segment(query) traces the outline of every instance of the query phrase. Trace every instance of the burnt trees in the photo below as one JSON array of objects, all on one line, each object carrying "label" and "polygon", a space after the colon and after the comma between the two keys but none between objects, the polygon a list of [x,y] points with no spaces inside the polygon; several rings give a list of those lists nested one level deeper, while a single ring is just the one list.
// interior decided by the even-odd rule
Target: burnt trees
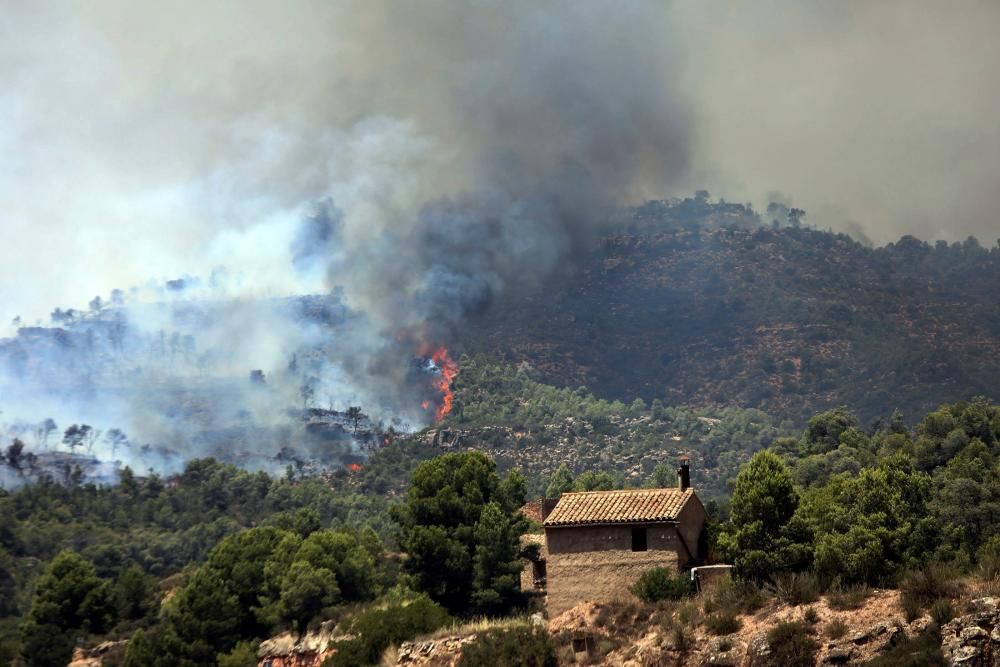
[{"label": "burnt trees", "polygon": [[81,447],[92,429],[88,424],[81,425],[73,424],[64,431],[63,438],[63,443],[69,447],[70,451],[75,453],[77,447]]}]

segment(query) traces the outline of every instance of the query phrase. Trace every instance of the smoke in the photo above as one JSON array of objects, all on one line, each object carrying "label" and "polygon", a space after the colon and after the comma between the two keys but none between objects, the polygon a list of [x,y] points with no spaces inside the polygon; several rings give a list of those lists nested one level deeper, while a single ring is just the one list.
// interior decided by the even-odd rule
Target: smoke
[{"label": "smoke", "polygon": [[961,241],[972,234],[991,247],[1000,235],[994,195],[1000,170],[1000,129],[994,119],[1000,96],[1000,80],[992,65],[1000,59],[1000,43],[991,35],[1000,18],[1000,4],[977,0],[954,5],[923,0],[846,3],[775,1],[742,4],[678,3],[671,9],[688,63],[680,88],[691,97],[697,119],[694,129],[692,172],[707,187],[731,200],[768,204],[763,194],[774,188],[789,194],[814,226],[855,233],[859,228],[878,245],[910,234],[925,240]]},{"label": "smoke", "polygon": [[[329,197],[344,214],[342,238],[353,251],[385,236],[406,243],[423,238],[420,209],[440,199],[482,194],[493,215],[497,195],[516,203],[525,247],[537,227],[546,252],[508,253],[516,265],[496,272],[505,283],[525,267],[551,268],[608,201],[667,196],[705,187],[731,201],[753,201],[762,211],[773,188],[788,192],[816,226],[864,231],[876,244],[907,234],[958,241],[973,233],[990,245],[997,234],[992,197],[1000,167],[1000,134],[993,120],[1000,84],[990,69],[1000,48],[990,31],[998,16],[995,2],[966,2],[959,8],[929,2],[832,4],[777,1],[739,8],[710,3],[476,3],[179,2],[156,6],[55,1],[3,6],[0,24],[0,200],[0,244],[17,249],[0,267],[0,284],[6,315],[34,323],[54,304],[77,304],[117,287],[188,274],[206,276],[219,265],[254,276],[242,285],[247,296],[317,291],[327,287],[323,271],[288,271],[286,250],[315,203]],[[332,283],[365,282],[369,276],[333,261]],[[348,290],[354,302],[386,303],[379,288]]]},{"label": "smoke", "polygon": [[[331,404],[364,404],[376,417],[421,423],[411,357],[454,339],[463,324],[505,293],[534,290],[569,265],[615,206],[707,188],[730,200],[753,201],[763,212],[775,187],[790,194],[785,210],[805,209],[807,223],[843,230],[883,243],[906,233],[957,240],[974,233],[989,242],[997,235],[991,197],[1000,168],[1000,134],[993,118],[1000,87],[990,68],[1000,54],[991,33],[997,5],[768,3],[726,8],[714,3],[494,2],[468,3],[268,2],[70,3],[55,1],[5,6],[0,24],[0,201],[0,245],[16,249],[0,265],[0,296],[8,316],[45,324],[52,306],[79,306],[120,286],[136,285],[120,312],[144,347],[141,368],[156,367],[148,352],[161,332],[196,337],[204,376],[246,379],[249,369],[265,370],[269,394],[220,391],[215,413],[251,408],[256,423],[281,424],[269,406],[299,404],[304,379]],[[178,411],[162,419],[134,396],[162,383],[187,392],[190,377],[200,377],[197,363],[133,376],[129,390],[107,395],[107,412],[159,440],[193,442],[186,454],[201,451]],[[289,295],[333,292],[343,313],[331,322],[273,306]],[[281,380],[289,362],[309,353],[310,369]],[[191,304],[212,303],[200,324]],[[58,405],[76,406],[81,389]]]},{"label": "smoke", "polygon": [[338,53],[342,68],[352,73],[361,89],[340,101],[361,116],[371,108],[408,124],[400,129],[423,156],[417,178],[378,180],[378,198],[345,208],[344,228],[334,244],[342,253],[329,264],[330,283],[344,286],[347,300],[389,330],[404,329],[447,340],[464,319],[487,308],[500,292],[533,288],[570,259],[607,217],[612,206],[669,188],[685,170],[689,158],[687,108],[671,88],[678,55],[662,31],[669,26],[667,13],[654,5],[612,7],[604,3],[586,2],[573,4],[489,3],[470,6],[451,3],[352,7],[348,31],[353,37]]}]

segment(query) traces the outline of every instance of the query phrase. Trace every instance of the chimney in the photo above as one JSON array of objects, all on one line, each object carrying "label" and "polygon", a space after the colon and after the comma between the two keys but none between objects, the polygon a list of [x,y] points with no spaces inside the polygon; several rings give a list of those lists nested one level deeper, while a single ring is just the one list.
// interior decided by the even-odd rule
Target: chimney
[{"label": "chimney", "polygon": [[680,466],[677,471],[678,478],[679,490],[683,492],[690,488],[690,467],[689,458],[683,455],[680,459]]}]

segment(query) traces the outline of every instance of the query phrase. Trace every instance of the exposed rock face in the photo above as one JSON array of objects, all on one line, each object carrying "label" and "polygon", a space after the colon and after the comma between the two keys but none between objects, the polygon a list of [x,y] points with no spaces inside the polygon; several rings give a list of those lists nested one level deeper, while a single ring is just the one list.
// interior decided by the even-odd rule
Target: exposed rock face
[{"label": "exposed rock face", "polygon": [[973,612],[953,620],[942,627],[942,651],[947,664],[965,667],[1000,667],[1000,598],[988,597],[972,600],[969,605]]},{"label": "exposed rock face", "polygon": [[329,648],[335,632],[335,622],[329,621],[322,624],[318,628],[299,637],[287,632],[264,641],[258,647],[258,667],[319,667],[325,659],[336,652]]},{"label": "exposed rock face", "polygon": [[397,652],[396,665],[403,665],[415,667],[449,667],[457,664],[461,656],[462,648],[476,639],[476,635],[448,637],[432,640],[403,642]]},{"label": "exposed rock face", "polygon": [[820,653],[820,664],[825,665],[849,665],[862,663],[867,657],[885,652],[907,637],[907,630],[898,620],[890,623],[881,622],[869,628],[855,632],[840,640],[828,642]]},{"label": "exposed rock face", "polygon": [[[73,652],[72,660],[67,667],[103,667],[105,659],[114,659],[121,660],[128,642],[124,641],[107,641],[89,649],[78,647]],[[111,664],[118,664],[116,661]]]}]

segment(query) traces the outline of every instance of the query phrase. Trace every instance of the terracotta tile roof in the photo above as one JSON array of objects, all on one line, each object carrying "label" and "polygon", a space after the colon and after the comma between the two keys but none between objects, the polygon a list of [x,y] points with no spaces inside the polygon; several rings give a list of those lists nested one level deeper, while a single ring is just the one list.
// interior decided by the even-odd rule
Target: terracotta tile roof
[{"label": "terracotta tile roof", "polygon": [[629,490],[564,493],[556,506],[544,521],[544,526],[556,526],[592,524],[676,521],[681,509],[694,494],[693,488],[682,492],[678,489],[627,489]]}]

